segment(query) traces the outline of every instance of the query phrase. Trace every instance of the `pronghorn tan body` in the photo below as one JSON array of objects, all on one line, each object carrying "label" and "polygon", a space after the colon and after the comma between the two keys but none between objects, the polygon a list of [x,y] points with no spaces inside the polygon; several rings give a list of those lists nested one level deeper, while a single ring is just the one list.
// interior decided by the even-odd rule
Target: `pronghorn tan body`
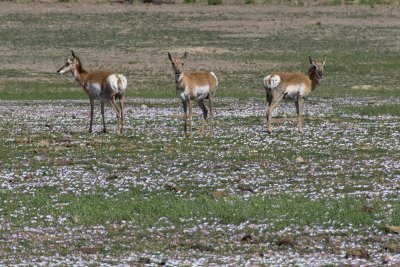
[{"label": "pronghorn tan body", "polygon": [[[168,51],[168,55],[174,69],[176,86],[176,95],[182,102],[185,118],[184,131],[186,136],[188,135],[187,130],[187,121],[189,118],[189,135],[192,135],[192,101],[196,101],[203,112],[202,127],[201,133],[203,134],[205,125],[209,113],[209,133],[211,134],[212,130],[212,103],[214,99],[216,90],[218,85],[218,81],[216,75],[212,72],[208,72],[204,71],[200,72],[183,72],[183,66],[184,64],[182,60],[186,58],[187,52],[180,58],[173,57]],[[209,108],[209,112],[208,111],[204,103],[204,99],[208,99]],[[189,115],[187,113],[189,107]]]},{"label": "pronghorn tan body", "polygon": [[311,66],[307,75],[300,73],[291,73],[279,72],[266,76],[263,80],[263,85],[266,91],[266,96],[267,100],[266,107],[267,131],[268,133],[272,133],[271,122],[271,116],[273,111],[282,99],[289,99],[295,101],[298,118],[298,129],[300,133],[303,133],[303,121],[302,117],[304,109],[304,101],[318,85],[321,78],[323,78],[325,65],[325,59],[321,62],[313,61],[310,56],[309,59]]},{"label": "pronghorn tan body", "polygon": [[[105,70],[91,71],[85,71],[82,66],[80,59],[71,51],[73,58],[67,60],[66,64],[57,71],[57,73],[62,74],[71,71],[76,80],[83,88],[89,97],[91,109],[90,112],[90,123],[89,132],[92,132],[93,115],[94,107],[94,100],[96,99],[101,101],[101,112],[103,123],[103,132],[107,132],[105,123],[104,112],[104,106],[106,102],[109,102],[115,110],[117,117],[117,130],[120,134],[123,129],[123,112],[125,96],[125,92],[127,87],[127,78],[121,74],[116,74],[110,71]],[[119,100],[119,105],[117,105],[116,100]]]}]

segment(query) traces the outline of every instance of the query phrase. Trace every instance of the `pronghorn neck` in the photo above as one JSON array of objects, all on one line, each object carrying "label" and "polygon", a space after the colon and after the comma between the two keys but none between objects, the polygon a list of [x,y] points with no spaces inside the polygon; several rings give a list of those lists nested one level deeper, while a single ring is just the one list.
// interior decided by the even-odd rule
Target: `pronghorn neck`
[{"label": "pronghorn neck", "polygon": [[76,80],[77,81],[82,85],[84,84],[85,80],[85,78],[87,71],[84,70],[79,60],[75,68],[74,67],[71,71],[73,75]]},{"label": "pronghorn neck", "polygon": [[175,79],[177,83],[180,83],[182,81],[184,74],[182,70],[181,72],[175,73]]},{"label": "pronghorn neck", "polygon": [[184,74],[182,70],[181,72],[177,73],[175,73],[175,77],[176,87],[177,90],[185,90],[185,86],[183,76],[184,78]]},{"label": "pronghorn neck", "polygon": [[311,66],[308,72],[308,76],[311,81],[312,81],[312,85],[311,89],[314,90],[319,84],[319,82],[321,78],[316,70],[317,69],[316,66]]}]

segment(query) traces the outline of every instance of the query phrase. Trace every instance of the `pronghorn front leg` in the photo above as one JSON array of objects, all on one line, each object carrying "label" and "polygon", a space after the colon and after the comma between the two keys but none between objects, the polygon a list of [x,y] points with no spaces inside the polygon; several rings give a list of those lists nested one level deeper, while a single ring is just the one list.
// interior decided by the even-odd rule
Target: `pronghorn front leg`
[{"label": "pronghorn front leg", "polygon": [[102,100],[101,103],[101,112],[103,124],[103,133],[107,133],[105,121],[105,114],[104,116],[105,110],[105,104]]},{"label": "pronghorn front leg", "polygon": [[90,104],[90,122],[89,133],[92,133],[92,128],[94,109],[94,98],[95,97],[89,96]]},{"label": "pronghorn front leg", "polygon": [[186,101],[182,101],[183,108],[184,114],[184,132],[186,138],[187,136],[187,122],[188,118],[187,109],[187,103]]},{"label": "pronghorn front leg", "polygon": [[298,95],[295,104],[296,102],[296,107],[298,118],[298,129],[300,133],[303,133],[303,120],[302,116],[304,111],[304,98],[302,96]]}]

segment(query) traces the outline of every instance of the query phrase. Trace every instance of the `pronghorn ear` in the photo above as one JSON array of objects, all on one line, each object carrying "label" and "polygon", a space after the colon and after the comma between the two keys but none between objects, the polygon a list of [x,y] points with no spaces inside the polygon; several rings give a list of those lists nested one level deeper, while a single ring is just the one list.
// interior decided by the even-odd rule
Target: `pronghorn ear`
[{"label": "pronghorn ear", "polygon": [[323,66],[325,66],[326,60],[326,56],[325,54],[323,61],[322,62]]},{"label": "pronghorn ear", "polygon": [[73,51],[72,49],[71,52],[71,53],[74,58],[76,58],[77,57]]},{"label": "pronghorn ear", "polygon": [[315,66],[315,62],[311,59],[311,56],[309,56],[309,61],[311,65]]},{"label": "pronghorn ear", "polygon": [[183,59],[184,59],[188,56],[188,52],[186,50],[182,58]]},{"label": "pronghorn ear", "polygon": [[171,62],[172,60],[172,56],[170,52],[168,52],[168,56],[170,60]]}]

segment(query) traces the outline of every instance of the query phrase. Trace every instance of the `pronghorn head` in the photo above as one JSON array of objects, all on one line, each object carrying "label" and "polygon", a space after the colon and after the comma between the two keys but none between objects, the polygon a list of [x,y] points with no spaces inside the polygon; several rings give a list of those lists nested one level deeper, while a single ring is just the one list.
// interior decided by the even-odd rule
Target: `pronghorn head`
[{"label": "pronghorn head", "polygon": [[183,64],[184,66],[183,58],[184,60],[187,56],[189,54],[185,51],[184,55],[183,56],[179,58],[180,57],[173,57],[170,52],[168,52],[168,56],[172,64],[172,66],[176,75],[178,75],[182,73],[183,71]]},{"label": "pronghorn head", "polygon": [[326,59],[326,55],[324,58],[322,62],[318,62],[314,60],[313,61],[309,55],[309,61],[312,66],[311,67],[309,71],[310,74],[313,70],[318,79],[319,79],[323,78],[324,74],[325,65]]},{"label": "pronghorn head", "polygon": [[63,66],[56,72],[59,74],[63,74],[69,71],[72,71],[78,67],[76,66],[81,66],[81,63],[79,57],[76,56],[72,50],[71,51],[73,58],[71,59],[67,59],[67,60],[64,66]]}]

